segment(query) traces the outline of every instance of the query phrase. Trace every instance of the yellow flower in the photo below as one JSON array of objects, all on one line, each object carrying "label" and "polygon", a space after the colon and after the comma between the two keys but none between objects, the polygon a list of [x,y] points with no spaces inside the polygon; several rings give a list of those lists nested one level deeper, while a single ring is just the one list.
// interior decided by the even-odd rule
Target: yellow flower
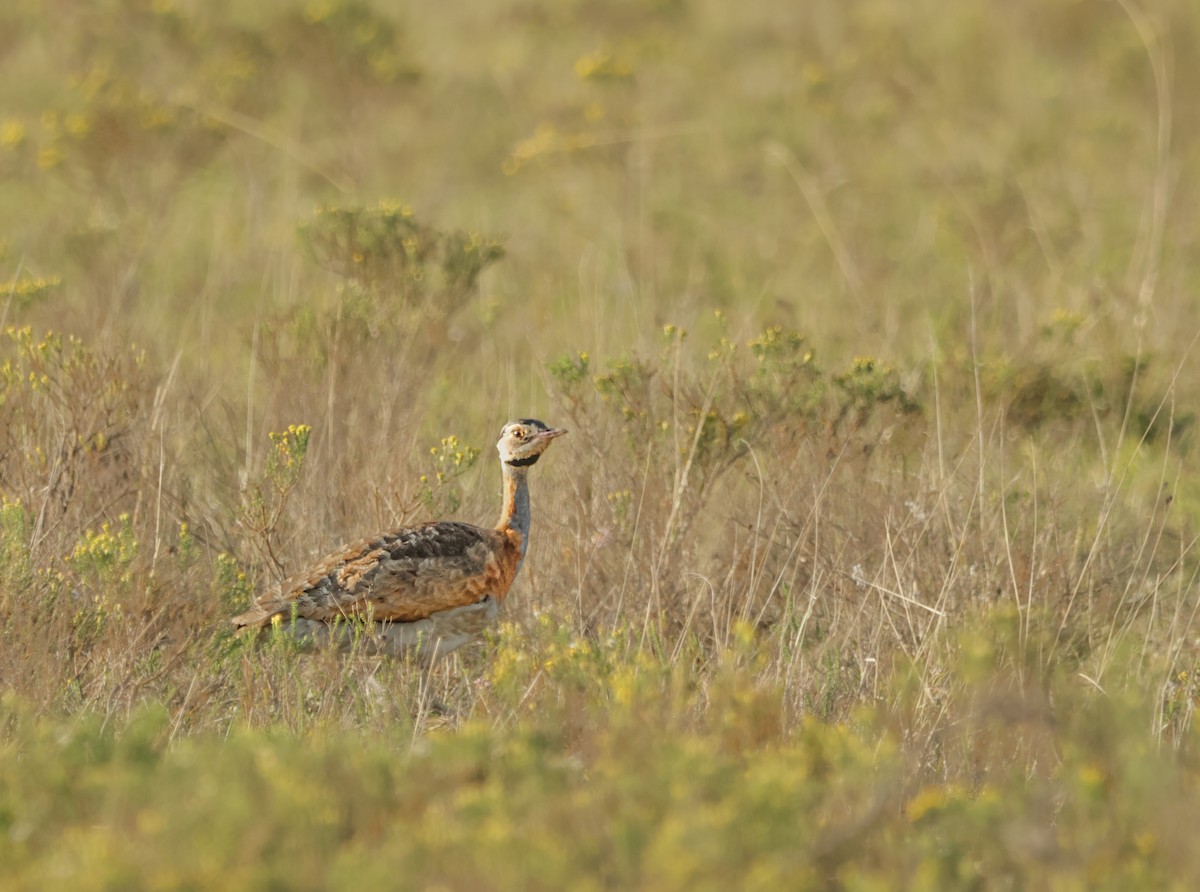
[{"label": "yellow flower", "polygon": [[931,785],[923,788],[906,803],[903,810],[906,817],[912,822],[918,821],[927,814],[938,810],[945,806],[949,800],[946,790],[939,786]]},{"label": "yellow flower", "polygon": [[305,16],[313,24],[319,23],[330,17],[337,10],[337,4],[331,0],[314,0],[307,5],[305,12]]},{"label": "yellow flower", "polygon": [[67,131],[71,136],[78,138],[85,136],[91,130],[91,123],[87,116],[82,114],[74,113],[68,115],[65,119],[64,124]]},{"label": "yellow flower", "polygon": [[47,146],[39,150],[36,163],[39,169],[46,170],[52,169],[62,162],[64,154],[57,146]]},{"label": "yellow flower", "polygon": [[26,127],[22,121],[15,119],[9,119],[0,124],[0,146],[8,148],[14,148],[20,145],[26,139]]}]

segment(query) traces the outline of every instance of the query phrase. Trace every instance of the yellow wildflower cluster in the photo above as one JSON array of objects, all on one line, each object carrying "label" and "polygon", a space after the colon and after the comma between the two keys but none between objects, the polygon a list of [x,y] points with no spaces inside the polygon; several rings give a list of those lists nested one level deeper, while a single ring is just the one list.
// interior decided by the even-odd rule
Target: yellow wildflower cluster
[{"label": "yellow wildflower cluster", "polygon": [[277,468],[295,469],[301,465],[305,456],[311,431],[311,427],[305,424],[290,425],[285,431],[269,433],[269,437],[274,447],[273,460]]},{"label": "yellow wildflower cluster", "polygon": [[[123,615],[123,607],[119,602],[115,604],[104,594],[94,594],[91,600],[75,612],[72,619],[73,632],[77,646],[89,647],[102,636],[112,618],[120,621]],[[122,581],[128,581],[127,575]]]},{"label": "yellow wildflower cluster", "polygon": [[602,45],[595,50],[581,57],[574,64],[575,75],[583,80],[624,80],[633,76],[634,70],[631,62],[625,57],[616,53],[611,46]]},{"label": "yellow wildflower cluster", "polygon": [[311,23],[318,23],[326,20],[337,10],[338,4],[333,0],[312,0],[307,5],[305,9],[305,18]]},{"label": "yellow wildflower cluster", "polygon": [[0,282],[0,299],[11,299],[23,307],[45,296],[60,285],[62,281],[60,276],[50,276],[48,277],[26,277],[5,282]]},{"label": "yellow wildflower cluster", "polygon": [[213,584],[221,604],[227,609],[241,609],[253,593],[254,589],[253,583],[234,557],[223,552],[217,555],[213,578]]},{"label": "yellow wildflower cluster", "polygon": [[472,254],[491,251],[502,246],[497,239],[486,239],[476,232],[468,232],[462,246],[463,253]]},{"label": "yellow wildflower cluster", "polygon": [[18,147],[25,141],[27,134],[26,124],[17,119],[10,118],[0,123],[0,148],[13,149]]},{"label": "yellow wildflower cluster", "polygon": [[502,168],[506,175],[514,175],[528,162],[541,155],[560,149],[561,137],[558,130],[552,123],[542,122],[537,127],[532,135],[518,142],[514,147],[509,156],[504,162]]},{"label": "yellow wildflower cluster", "polygon": [[49,386],[50,376],[46,369],[66,367],[81,345],[74,337],[67,340],[72,349],[70,356],[64,357],[62,336],[48,331],[39,339],[34,337],[31,326],[7,326],[5,334],[16,348],[17,355],[16,359],[6,359],[0,366],[0,380],[9,388],[26,383],[32,391],[43,391]]},{"label": "yellow wildflower cluster", "polygon": [[413,216],[413,210],[411,206],[391,199],[380,199],[377,203],[377,210],[380,215],[386,217],[392,217],[399,216],[405,218],[409,218]]},{"label": "yellow wildflower cluster", "polygon": [[1044,335],[1057,335],[1069,338],[1081,329],[1086,323],[1086,317],[1082,314],[1060,307],[1054,311],[1049,321],[1042,325],[1041,330]]},{"label": "yellow wildflower cluster", "polygon": [[179,563],[181,567],[189,564],[195,556],[196,550],[196,543],[189,524],[185,521],[181,521],[178,526],[176,549]]},{"label": "yellow wildflower cluster", "polygon": [[574,151],[595,146],[597,141],[595,136],[584,133],[563,133],[552,123],[543,121],[537,125],[533,134],[517,143],[502,164],[502,170],[508,176],[514,175],[530,162],[539,157],[549,154]]},{"label": "yellow wildflower cluster", "polygon": [[69,558],[70,563],[80,572],[104,578],[116,578],[125,583],[130,579],[129,568],[137,555],[138,543],[133,530],[131,516],[123,512],[119,517],[116,526],[104,521],[99,531],[85,530],[83,538],[76,544]]},{"label": "yellow wildflower cluster", "polygon": [[456,511],[461,501],[461,493],[459,487],[447,484],[473,466],[481,452],[477,447],[463,446],[455,435],[442,437],[438,445],[430,447],[429,452],[432,459],[431,473],[421,474],[419,478],[421,484],[420,499],[430,513],[444,513]]},{"label": "yellow wildflower cluster", "polygon": [[602,399],[606,401],[615,396],[624,397],[627,402],[632,395],[643,390],[653,374],[653,370],[640,360],[621,358],[610,362],[608,372],[594,376],[593,381]]},{"label": "yellow wildflower cluster", "polygon": [[560,385],[567,387],[578,384],[588,377],[590,365],[590,354],[585,351],[577,351],[574,356],[566,354],[551,362],[547,368],[550,373]]},{"label": "yellow wildflower cluster", "polygon": [[[777,357],[786,351],[794,353],[803,343],[803,337],[794,331],[785,333],[780,325],[775,325],[767,328],[758,336],[750,340],[747,344],[755,358],[761,362],[773,357]],[[803,362],[807,364],[812,358],[811,351],[806,351],[803,357]]]},{"label": "yellow wildflower cluster", "polygon": [[268,433],[273,446],[268,456],[266,474],[276,489],[282,493],[288,491],[298,481],[304,462],[311,432],[310,426],[303,424],[291,425],[284,431]]},{"label": "yellow wildflower cluster", "polygon": [[50,348],[61,349],[61,336],[57,335],[51,331],[46,332],[41,340],[34,347],[34,340],[31,326],[10,326],[5,327],[5,334],[17,347],[20,353],[40,352],[45,354]]},{"label": "yellow wildflower cluster", "polygon": [[532,656],[522,644],[522,633],[512,622],[506,622],[499,625],[494,634],[502,643],[495,653],[490,669],[490,683],[501,690],[526,686],[535,666]]},{"label": "yellow wildflower cluster", "polygon": [[672,344],[685,340],[688,336],[688,331],[685,329],[672,323],[668,323],[663,325],[662,332],[663,341],[668,344]]},{"label": "yellow wildflower cluster", "polygon": [[714,346],[708,351],[708,359],[715,361],[730,357],[736,352],[737,345],[726,336],[722,335]]},{"label": "yellow wildflower cluster", "polygon": [[33,392],[44,391],[52,385],[56,390],[76,394],[89,393],[88,398],[108,404],[119,399],[131,386],[125,375],[128,361],[140,367],[145,361],[145,352],[133,345],[128,356],[99,354],[84,344],[81,338],[48,331],[36,336],[30,326],[7,326],[3,334],[12,344],[11,357],[0,363],[0,390],[26,385]]},{"label": "yellow wildflower cluster", "polygon": [[405,54],[400,35],[386,19],[379,17],[363,4],[343,2],[339,0],[311,0],[304,8],[304,21],[317,33],[324,34],[336,41],[349,58],[364,62],[374,79],[382,83],[388,83],[417,73],[404,61]]},{"label": "yellow wildflower cluster", "polygon": [[[461,445],[456,436],[451,435],[441,439],[440,444],[430,448],[430,453],[433,457],[437,483],[441,483],[452,477],[457,476],[473,466],[480,453],[479,448]],[[428,475],[422,475],[422,482],[428,482]]]},{"label": "yellow wildflower cluster", "polygon": [[954,784],[941,785],[931,784],[922,788],[905,803],[903,810],[905,817],[911,822],[918,822],[925,816],[937,813],[965,795],[961,788]]}]

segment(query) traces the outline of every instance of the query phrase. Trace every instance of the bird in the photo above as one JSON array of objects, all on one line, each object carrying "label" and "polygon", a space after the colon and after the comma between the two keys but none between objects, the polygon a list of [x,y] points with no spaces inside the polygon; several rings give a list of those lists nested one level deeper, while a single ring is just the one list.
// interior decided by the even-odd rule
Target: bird
[{"label": "bird", "polygon": [[493,529],[458,521],[443,520],[395,528],[347,545],[258,598],[248,610],[231,619],[237,633],[261,635],[278,628],[314,648],[333,646],[341,651],[361,647],[368,652],[398,655],[410,654],[427,663],[477,639],[495,621],[527,553],[532,515],[527,474],[555,439],[568,433],[530,417],[505,423],[497,443],[503,482],[501,516]]}]

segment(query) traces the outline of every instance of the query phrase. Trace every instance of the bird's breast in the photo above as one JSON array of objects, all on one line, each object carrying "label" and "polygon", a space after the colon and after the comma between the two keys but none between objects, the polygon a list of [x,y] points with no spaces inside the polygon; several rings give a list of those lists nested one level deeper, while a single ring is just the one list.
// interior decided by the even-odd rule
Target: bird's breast
[{"label": "bird's breast", "polygon": [[495,567],[497,588],[498,592],[497,597],[502,600],[514,582],[523,559],[524,553],[525,535],[515,530],[507,530],[502,532],[501,547],[495,550],[492,563]]}]

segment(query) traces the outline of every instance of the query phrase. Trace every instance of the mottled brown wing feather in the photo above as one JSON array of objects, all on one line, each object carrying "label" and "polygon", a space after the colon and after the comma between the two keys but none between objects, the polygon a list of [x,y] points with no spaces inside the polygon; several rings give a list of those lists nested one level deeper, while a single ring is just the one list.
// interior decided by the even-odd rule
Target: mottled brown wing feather
[{"label": "mottled brown wing feather", "polygon": [[308,573],[285,581],[278,591],[264,595],[247,611],[232,620],[236,627],[262,627],[274,617],[292,615],[314,620],[331,621],[339,617],[371,617],[378,621],[409,622],[424,619],[435,613],[476,603],[489,595],[501,601],[513,581],[519,557],[519,536],[457,522],[437,522],[395,530],[356,542],[325,558]]}]

